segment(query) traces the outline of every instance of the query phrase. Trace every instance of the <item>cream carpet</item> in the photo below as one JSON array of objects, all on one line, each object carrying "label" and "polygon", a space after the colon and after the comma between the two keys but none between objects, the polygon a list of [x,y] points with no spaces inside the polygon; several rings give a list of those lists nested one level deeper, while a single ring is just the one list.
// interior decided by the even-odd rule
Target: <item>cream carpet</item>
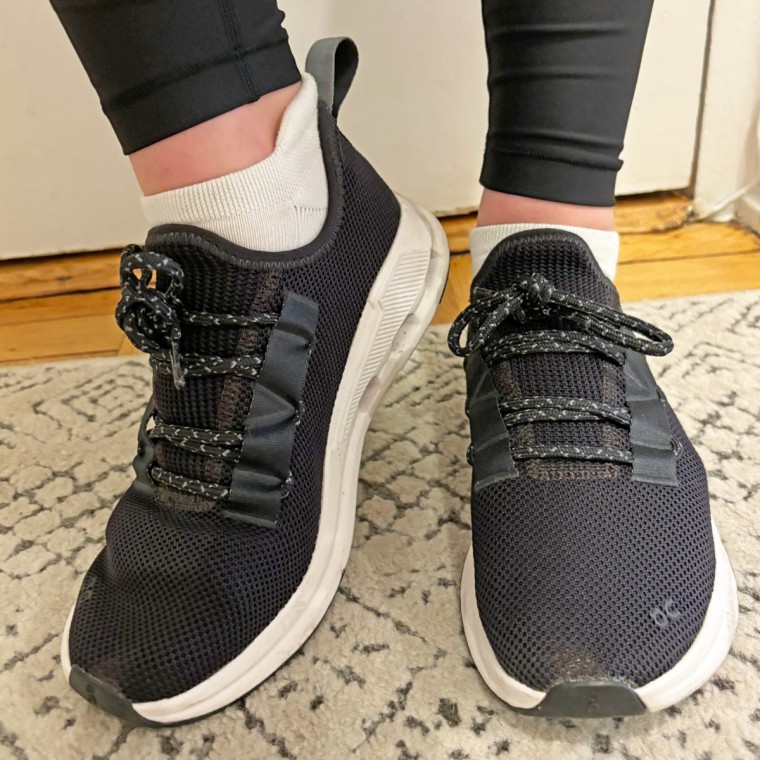
[{"label": "cream carpet", "polygon": [[80,577],[98,551],[112,503],[128,484],[137,425],[148,394],[149,372],[139,360],[103,360],[0,369],[0,758],[72,760],[87,758],[265,759],[298,758],[309,760],[447,758],[617,758],[707,759],[760,758],[760,293],[756,292],[638,304],[631,311],[674,332],[677,348],[671,356],[653,362],[662,384],[704,457],[710,475],[714,512],[737,574],[742,614],[733,652],[715,678],[692,698],[664,713],[621,720],[547,721],[514,715],[487,690],[470,661],[458,614],[459,575],[469,541],[467,441],[460,362],[447,353],[444,328],[432,328],[379,410],[366,441],[354,548],[341,589],[324,621],[299,654],[250,696],[203,722],[168,730],[132,730],[93,708],[67,688],[59,668],[59,636]]}]

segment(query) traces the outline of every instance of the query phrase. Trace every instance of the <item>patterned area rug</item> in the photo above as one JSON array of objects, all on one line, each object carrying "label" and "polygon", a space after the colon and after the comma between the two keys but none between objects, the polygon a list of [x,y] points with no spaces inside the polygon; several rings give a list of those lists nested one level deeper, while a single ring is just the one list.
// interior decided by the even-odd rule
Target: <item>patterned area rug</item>
[{"label": "patterned area rug", "polygon": [[677,348],[670,357],[652,362],[663,385],[703,456],[710,474],[714,512],[737,574],[742,614],[733,652],[715,678],[692,698],[664,713],[621,720],[545,721],[513,714],[487,690],[471,662],[461,628],[458,605],[460,571],[469,541],[467,439],[460,361],[447,354],[444,328],[432,328],[378,411],[366,441],[354,548],[341,588],[325,620],[301,651],[253,694],[203,722],[168,730],[129,729],[93,708],[67,688],[59,668],[59,636],[80,577],[100,547],[111,505],[129,481],[137,425],[149,391],[149,370],[140,360],[100,360],[0,370],[0,379],[0,661],[0,758],[74,760],[85,758],[254,758],[301,758],[306,760],[448,758],[589,758],[598,754],[617,758],[708,759],[760,757],[760,358],[760,296],[758,292],[639,304],[630,311],[673,330]]}]

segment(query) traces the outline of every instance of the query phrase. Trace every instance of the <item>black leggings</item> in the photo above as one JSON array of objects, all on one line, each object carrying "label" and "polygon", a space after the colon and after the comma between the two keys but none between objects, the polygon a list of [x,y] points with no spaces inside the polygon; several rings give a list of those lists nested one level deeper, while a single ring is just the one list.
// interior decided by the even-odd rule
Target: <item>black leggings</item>
[{"label": "black leggings", "polygon": [[[614,184],[653,0],[482,0],[489,64],[489,126],[481,181],[488,189],[568,203],[605,206],[614,204]],[[97,92],[125,153],[133,152],[300,80],[276,0],[51,0]]]}]

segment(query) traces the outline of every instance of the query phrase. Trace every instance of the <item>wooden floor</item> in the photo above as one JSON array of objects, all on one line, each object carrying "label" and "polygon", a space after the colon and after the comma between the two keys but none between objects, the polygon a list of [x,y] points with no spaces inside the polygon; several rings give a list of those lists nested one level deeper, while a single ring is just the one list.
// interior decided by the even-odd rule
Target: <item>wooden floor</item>
[{"label": "wooden floor", "polygon": [[[78,254],[0,263],[0,364],[16,364],[136,353],[116,325],[112,314],[118,299],[118,251]],[[737,224],[687,223],[689,200],[674,193],[621,200],[616,210],[618,226],[622,234],[621,257],[616,283],[624,301],[760,288],[760,239]],[[467,252],[467,234],[475,219],[468,215],[444,221],[453,253],[449,282],[435,322],[448,323],[467,302],[470,279],[470,261]]]}]

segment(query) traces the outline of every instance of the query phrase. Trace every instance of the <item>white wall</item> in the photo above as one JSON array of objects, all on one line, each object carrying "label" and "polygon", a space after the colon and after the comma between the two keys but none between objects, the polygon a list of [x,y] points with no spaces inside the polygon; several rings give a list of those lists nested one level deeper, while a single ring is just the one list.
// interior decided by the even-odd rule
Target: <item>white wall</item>
[{"label": "white wall", "polygon": [[621,195],[684,188],[691,185],[700,107],[703,72],[710,10],[710,0],[655,0],[653,14],[647,38],[636,92],[626,135],[623,155],[624,165],[618,177],[616,191]]},{"label": "white wall", "polygon": [[[342,114],[344,129],[394,187],[437,211],[453,212],[475,206],[479,193],[478,178],[486,120],[485,60],[478,0],[308,0],[282,0],[295,51],[301,61],[311,41],[320,36],[348,33],[358,41],[362,59],[356,85]],[[46,0],[0,0],[0,258],[73,250],[103,249],[139,239],[145,234],[133,178],[71,48]],[[624,154],[626,162],[617,189],[621,194],[687,186],[690,182],[709,0],[665,0],[657,3]]]},{"label": "white wall", "polygon": [[0,0],[0,257],[115,247],[143,234],[143,221],[137,197],[138,190],[125,158],[121,154],[95,96],[64,33],[47,0]]}]

